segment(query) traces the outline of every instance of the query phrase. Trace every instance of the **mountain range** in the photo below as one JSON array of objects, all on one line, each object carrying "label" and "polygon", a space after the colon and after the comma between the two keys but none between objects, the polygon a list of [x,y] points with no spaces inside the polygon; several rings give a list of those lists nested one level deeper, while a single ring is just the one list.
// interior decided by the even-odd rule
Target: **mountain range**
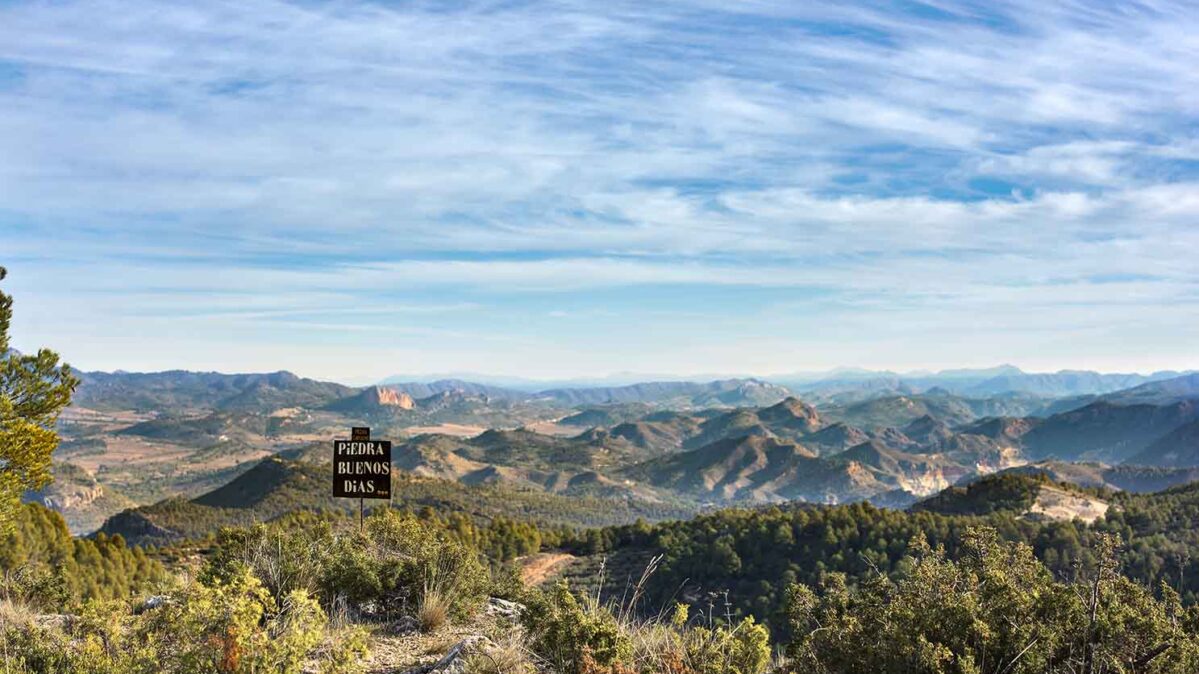
[{"label": "mountain range", "polygon": [[[1033,465],[1101,465],[1125,473],[1104,484],[1129,484],[1137,479],[1167,483],[1199,464],[1199,375],[1096,375],[1089,373],[1026,374],[1006,367],[983,371],[952,371],[901,377],[885,386],[875,373],[839,373],[838,379],[802,382],[809,394],[753,378],[702,382],[653,382],[609,387],[520,390],[456,380],[413,382],[355,388],[303,378],[286,372],[234,375],[177,371],[157,373],[85,373],[74,404],[60,423],[64,441],[55,458],[74,491],[29,495],[67,512],[73,527],[84,532],[121,508],[201,497],[275,455],[319,466],[328,462],[328,441],[361,424],[395,442],[394,467],[399,472],[469,488],[485,486],[571,498],[592,498],[661,509],[665,503],[690,508],[725,503],[872,501],[900,506],[976,476]],[[1002,381],[1007,388],[1035,381],[1040,390],[1070,391],[1066,397],[1011,389],[982,394]],[[1101,389],[1130,381],[1136,385],[1112,391]]]}]

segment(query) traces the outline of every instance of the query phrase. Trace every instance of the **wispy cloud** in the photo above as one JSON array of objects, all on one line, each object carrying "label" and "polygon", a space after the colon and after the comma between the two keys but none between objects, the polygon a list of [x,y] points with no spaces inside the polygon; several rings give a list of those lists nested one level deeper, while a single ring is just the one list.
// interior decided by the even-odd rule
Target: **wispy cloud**
[{"label": "wispy cloud", "polygon": [[[659,341],[714,326],[692,370],[744,370],[762,363],[736,354],[793,332],[771,370],[875,360],[881,344],[894,344],[894,366],[940,364],[956,320],[990,318],[1004,338],[973,332],[973,352],[979,360],[1060,359],[1064,365],[1118,362],[1134,335],[1165,364],[1197,366],[1193,326],[1199,320],[1199,155],[1199,17],[1186,2],[932,3],[907,7],[839,3],[586,2],[464,3],[133,2],[8,3],[0,6],[0,256],[27,302],[17,341],[50,342],[89,365],[134,367],[169,361],[169,348],[146,360],[147,346],[170,338],[189,342],[177,365],[230,366],[305,354],[312,373],[333,376],[344,368],[417,369],[458,369],[463,357],[509,371],[527,367],[518,348],[472,350],[470,335],[575,347],[534,365],[583,372],[654,369],[673,346]],[[338,325],[362,335],[405,324],[387,349],[368,339],[320,347]],[[151,316],[207,317],[182,336]],[[112,333],[89,342],[65,327],[69,320]],[[1138,330],[1076,333],[1080,326],[1117,325],[1136,317]],[[833,345],[803,330],[814,323],[840,338]],[[622,336],[621,320],[646,325],[643,337]],[[579,316],[599,316],[590,331],[571,331]],[[343,349],[359,344],[363,364],[349,365]],[[699,320],[665,317],[671,303]]]}]

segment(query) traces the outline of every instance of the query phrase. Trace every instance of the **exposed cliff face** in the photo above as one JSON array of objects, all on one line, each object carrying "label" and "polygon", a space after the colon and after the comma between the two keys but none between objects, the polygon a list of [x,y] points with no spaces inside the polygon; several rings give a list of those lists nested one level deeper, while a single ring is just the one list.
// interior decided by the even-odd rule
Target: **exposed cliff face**
[{"label": "exposed cliff face", "polygon": [[378,386],[375,386],[368,390],[368,400],[378,406],[395,407],[408,410],[415,408],[415,401],[409,394]]},{"label": "exposed cliff face", "polygon": [[74,464],[59,462],[52,466],[53,483],[42,489],[25,493],[24,501],[38,503],[61,514],[72,533],[78,535],[91,533],[113,514],[134,505],[130,499],[101,485],[91,473]]},{"label": "exposed cliff face", "polygon": [[413,410],[416,406],[415,400],[409,394],[390,388],[379,386],[371,386],[355,396],[339,400],[325,408],[332,411],[355,414],[370,414],[385,410]]}]

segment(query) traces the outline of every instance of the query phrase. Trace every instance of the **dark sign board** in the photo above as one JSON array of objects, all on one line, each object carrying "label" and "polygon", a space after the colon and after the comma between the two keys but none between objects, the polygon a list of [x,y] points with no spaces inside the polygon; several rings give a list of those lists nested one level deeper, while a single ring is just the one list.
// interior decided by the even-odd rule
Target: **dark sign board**
[{"label": "dark sign board", "polygon": [[353,428],[351,440],[335,440],[333,458],[334,474],[333,497],[377,499],[391,499],[391,441],[369,440],[369,429]]}]

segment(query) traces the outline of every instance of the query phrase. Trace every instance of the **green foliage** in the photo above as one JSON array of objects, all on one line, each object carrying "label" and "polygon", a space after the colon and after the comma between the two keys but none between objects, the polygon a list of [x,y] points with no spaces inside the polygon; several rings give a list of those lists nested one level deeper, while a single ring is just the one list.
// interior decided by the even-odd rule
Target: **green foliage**
[{"label": "green foliage", "polygon": [[[21,496],[27,491],[41,488],[50,482],[51,455],[59,441],[55,428],[59,413],[68,405],[78,381],[67,364],[60,364],[57,354],[44,348],[34,355],[21,355],[9,350],[9,329],[12,317],[12,297],[0,291],[0,534],[10,530],[17,515]],[[6,277],[7,271],[0,266],[0,281]]]},{"label": "green foliage", "polygon": [[[394,506],[446,525],[467,543],[500,561],[537,551],[543,544],[556,545],[571,526],[600,526],[647,517],[655,520],[690,515],[690,509],[632,501],[585,497],[571,497],[498,485],[470,486],[450,481],[400,474],[393,476]],[[350,500],[331,501],[327,489],[332,477],[331,466],[269,457],[223,487],[194,500],[174,498],[131,510],[110,520],[104,530],[127,534],[131,542],[161,546],[185,540],[200,540],[222,527],[246,527],[299,511],[344,515],[358,506]]]},{"label": "green foliage", "polygon": [[36,504],[23,504],[8,534],[0,536],[0,573],[12,577],[46,576],[52,572],[63,584],[60,603],[46,608],[59,609],[89,599],[126,598],[164,581],[167,575],[160,563],[146,555],[142,548],[129,548],[120,536],[97,535],[94,539],[72,538],[60,514]]},{"label": "green foliage", "polygon": [[[918,511],[926,510],[943,514],[984,515],[999,512],[1024,513],[1034,505],[1042,486],[1052,482],[1044,473],[1021,474],[1015,473],[1003,473],[982,478],[964,487],[951,487],[928,499],[914,505],[911,510]],[[1072,486],[1064,486],[1065,489],[1077,489]]]},{"label": "green foliage", "polygon": [[365,534],[357,535],[357,542],[365,548],[368,561],[380,581],[382,592],[378,599],[393,602],[398,598],[406,606],[417,606],[425,589],[436,589],[448,598],[451,616],[464,617],[485,599],[489,578],[476,553],[413,516],[388,509],[375,514],[365,522]]},{"label": "green foliage", "polygon": [[[786,630],[784,588],[794,582],[817,587],[829,573],[843,573],[849,585],[864,582],[880,574],[896,579],[909,572],[908,543],[915,538],[925,538],[933,548],[943,547],[951,560],[961,556],[965,531],[981,525],[995,529],[1003,540],[1026,543],[1051,573],[1064,578],[1097,568],[1099,543],[1104,534],[1114,535],[1123,542],[1120,558],[1123,574],[1160,595],[1163,583],[1178,592],[1185,606],[1199,603],[1199,514],[1199,482],[1154,494],[1109,493],[1112,506],[1105,518],[1089,525],[1078,521],[1033,521],[1009,509],[982,515],[945,514],[923,510],[909,512],[879,508],[863,503],[839,506],[799,505],[753,509],[726,509],[685,521],[634,525],[581,532],[563,539],[564,549],[584,556],[605,551],[614,562],[644,554],[661,553],[665,559],[646,589],[649,606],[666,604],[683,587],[702,604],[709,593],[729,592],[735,616],[752,615],[778,633]],[[999,491],[1019,498],[1027,481],[1016,480],[1016,489]]]},{"label": "green foliage", "polygon": [[259,525],[247,530],[224,530],[200,577],[206,583],[220,582],[237,575],[244,568],[250,569],[274,598],[279,599],[299,589],[319,597],[327,608],[343,601],[361,610],[385,613],[414,611],[428,592],[435,592],[446,599],[451,616],[464,618],[484,600],[490,577],[475,551],[458,541],[437,525],[400,511],[383,509],[366,519],[364,529],[335,529],[328,520],[294,518],[278,524]]},{"label": "green foliage", "polygon": [[642,620],[634,618],[632,609],[638,593],[623,607],[604,606],[594,599],[581,600],[560,583],[547,592],[534,592],[522,620],[530,638],[531,650],[560,674],[761,674],[766,671],[771,653],[768,631],[749,617],[738,622],[710,619],[704,624],[692,624],[688,619],[687,607],[679,604],[669,620],[657,618]]},{"label": "green foliage", "polygon": [[770,659],[770,647],[769,632],[764,626],[756,624],[752,617],[747,617],[735,625],[717,624],[711,627],[696,627],[684,633],[685,650],[687,660],[696,674],[759,674],[765,671]]},{"label": "green foliage", "polygon": [[45,612],[56,611],[67,605],[69,598],[68,582],[62,567],[49,568],[43,565],[25,565],[3,573],[0,577],[0,601],[23,606]]},{"label": "green foliage", "polygon": [[360,670],[359,662],[365,651],[365,637],[359,630],[328,634],[326,616],[316,601],[300,589],[291,592],[277,602],[253,575],[244,570],[225,581],[209,585],[192,583],[157,607],[134,611],[122,601],[92,601],[79,614],[63,626],[33,622],[3,624],[2,634],[6,665],[28,674],[218,674],[297,674],[313,663],[325,674],[350,674]]},{"label": "green foliage", "polygon": [[236,575],[227,582],[208,586],[195,583],[183,597],[149,613],[148,631],[158,636],[157,647],[159,660],[164,669],[182,674],[201,674],[212,672],[298,671],[304,655],[315,648],[321,639],[324,616],[319,607],[303,590],[293,590],[278,603],[253,575],[247,571]]},{"label": "green foliage", "polygon": [[796,670],[816,674],[859,672],[931,674],[1113,672],[1191,673],[1199,662],[1199,641],[1175,594],[1157,600],[1145,588],[1117,574],[1112,540],[1105,540],[1095,572],[1069,583],[1057,581],[1025,544],[1001,543],[994,529],[972,529],[966,533],[959,561],[948,560],[944,550],[917,542],[906,575],[897,582],[879,574],[850,589],[843,574],[828,574],[817,591],[799,584],[789,590],[789,620],[794,639],[788,648]]},{"label": "green foliage", "polygon": [[589,666],[607,667],[630,660],[633,653],[631,640],[623,632],[614,614],[606,607],[584,605],[572,594],[564,583],[558,583],[547,593],[536,595],[522,616],[525,628],[530,636],[532,650],[562,674],[583,674]]}]

